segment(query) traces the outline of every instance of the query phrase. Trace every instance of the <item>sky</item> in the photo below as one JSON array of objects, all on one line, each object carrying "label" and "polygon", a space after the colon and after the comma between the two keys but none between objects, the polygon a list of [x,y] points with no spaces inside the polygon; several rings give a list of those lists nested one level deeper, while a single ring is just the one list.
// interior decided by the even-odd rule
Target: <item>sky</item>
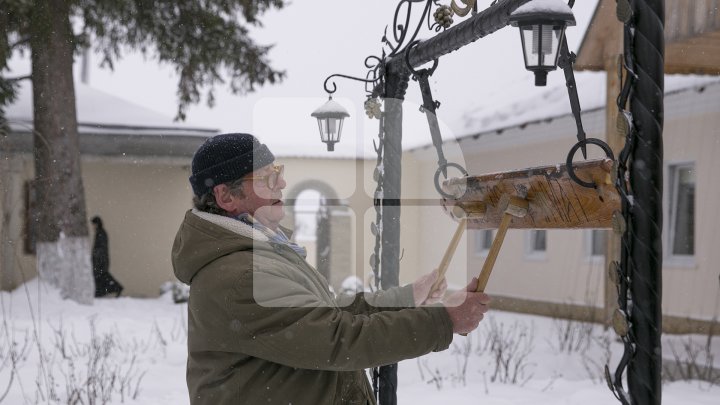
[{"label": "sky", "polygon": [[[260,44],[275,44],[269,56],[274,67],[286,71],[287,77],[282,83],[263,87],[248,95],[232,95],[228,87],[217,87],[215,108],[209,108],[204,102],[189,109],[187,122],[192,125],[219,129],[224,132],[250,132],[259,136],[315,144],[322,151],[316,124],[309,114],[328,99],[322,84],[328,75],[338,73],[364,77],[364,59],[370,55],[380,55],[382,35],[386,26],[391,25],[397,1],[377,0],[294,0],[281,10],[270,10],[261,19],[264,27],[252,29],[252,36]],[[532,74],[524,69],[519,35],[516,28],[507,27],[442,58],[431,82],[434,98],[442,102],[438,114],[444,139],[465,135],[470,131],[462,115],[481,106],[493,105],[496,99],[499,106],[510,100],[536,97],[547,88],[534,88]],[[89,85],[171,117],[176,114],[176,96],[177,76],[170,65],[159,66],[150,53],[147,58],[129,50],[113,71],[99,68],[100,56],[91,55]],[[351,140],[340,144],[336,155],[371,150],[371,139],[377,132],[377,123],[366,119],[362,107],[365,96],[363,83],[337,80],[338,90],[334,97],[350,111],[351,117],[346,121],[343,138]],[[431,143],[425,116],[417,111],[421,100],[418,85],[412,81],[406,97],[404,147],[410,147]],[[597,4],[597,0],[578,0],[573,8],[578,26],[568,28],[567,37],[571,50],[577,50]],[[562,71],[549,74],[548,88],[565,83]],[[27,70],[27,63],[17,60],[11,65],[18,71]],[[423,28],[418,38],[429,38],[436,33]],[[479,9],[489,6],[491,0],[479,0]],[[416,5],[413,10],[416,20],[422,10]],[[76,63],[76,78],[79,78],[79,63]],[[455,16],[455,25],[463,18]]]}]

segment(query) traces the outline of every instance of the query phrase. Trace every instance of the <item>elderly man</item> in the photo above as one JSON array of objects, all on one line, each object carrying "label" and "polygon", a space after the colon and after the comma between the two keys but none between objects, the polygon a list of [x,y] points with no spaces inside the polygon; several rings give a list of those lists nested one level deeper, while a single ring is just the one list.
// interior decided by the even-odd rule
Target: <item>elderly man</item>
[{"label": "elderly man", "polygon": [[463,292],[449,294],[444,304],[420,306],[437,300],[429,291],[436,277],[434,272],[410,285],[374,294],[359,294],[349,299],[334,297],[328,288],[328,281],[304,260],[304,249],[289,240],[288,231],[279,225],[283,217],[282,190],[286,187],[282,166],[274,165],[274,155],[250,134],[224,134],[208,139],[198,150],[193,159],[190,181],[194,194],[195,209],[187,213],[175,239],[172,254],[175,276],[189,285],[187,381],[191,405],[256,404],[374,404],[375,400],[364,369],[396,362],[449,348],[453,333],[466,333],[475,329],[488,308],[489,298],[483,293]]}]

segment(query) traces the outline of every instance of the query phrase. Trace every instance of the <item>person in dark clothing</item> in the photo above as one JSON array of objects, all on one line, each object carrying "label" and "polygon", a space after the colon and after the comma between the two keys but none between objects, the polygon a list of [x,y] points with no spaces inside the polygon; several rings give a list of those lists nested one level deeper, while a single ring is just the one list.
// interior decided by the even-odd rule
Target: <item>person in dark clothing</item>
[{"label": "person in dark clothing", "polygon": [[94,216],[91,221],[95,229],[95,237],[92,252],[92,263],[95,286],[95,297],[102,297],[111,293],[115,293],[117,298],[121,293],[124,287],[109,273],[109,254],[108,237],[100,217]]}]

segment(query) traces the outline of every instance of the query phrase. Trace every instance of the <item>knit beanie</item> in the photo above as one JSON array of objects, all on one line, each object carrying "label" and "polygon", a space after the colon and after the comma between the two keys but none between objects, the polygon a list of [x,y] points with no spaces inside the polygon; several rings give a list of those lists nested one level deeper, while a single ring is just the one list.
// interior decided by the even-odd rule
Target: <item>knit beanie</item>
[{"label": "knit beanie", "polygon": [[217,135],[206,140],[195,153],[192,162],[192,174],[189,179],[194,193],[198,198],[211,191],[217,185],[236,180],[251,172],[274,162],[275,158],[266,145],[260,143],[253,135],[241,133],[233,133]]}]

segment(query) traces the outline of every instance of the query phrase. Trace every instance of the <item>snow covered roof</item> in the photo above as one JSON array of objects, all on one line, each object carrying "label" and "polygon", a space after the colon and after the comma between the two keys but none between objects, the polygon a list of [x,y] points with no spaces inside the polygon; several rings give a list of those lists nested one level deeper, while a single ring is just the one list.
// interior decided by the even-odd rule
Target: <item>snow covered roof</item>
[{"label": "snow covered roof", "polygon": [[[533,122],[571,115],[571,110],[566,85],[558,85],[550,87],[537,96],[525,99],[518,96],[522,94],[523,88],[527,88],[527,83],[519,81],[502,93],[485,97],[484,102],[467,111],[462,117],[465,134],[457,139],[498,131]],[[581,106],[583,112],[604,108],[606,101],[606,76],[604,72],[581,72],[576,74],[576,80]],[[713,83],[720,83],[720,78],[715,76],[679,75],[667,75],[665,82],[665,93],[669,94]]]},{"label": "snow covered roof", "polygon": [[[217,133],[217,129],[202,128],[179,122],[175,122],[169,117],[81,83],[76,83],[76,97],[79,134],[141,135],[166,135],[204,137],[211,136]],[[6,108],[6,115],[12,132],[24,133],[33,131],[33,119],[32,84],[26,81],[20,86],[16,102]]]},{"label": "snow covered roof", "polygon": [[[184,123],[173,122],[169,117],[82,84],[76,84],[76,95],[78,111],[79,131],[86,143],[92,143],[93,152],[107,143],[103,154],[122,153],[179,155],[186,156],[192,154],[203,138],[217,134],[217,130],[197,127]],[[309,114],[324,100],[317,98],[279,98],[258,103],[255,112],[257,134],[267,134],[263,139],[277,156],[333,159],[374,158],[373,141],[377,134],[376,119],[359,126],[358,117],[362,117],[362,106],[353,104],[351,100],[341,99],[340,104],[353,111],[341,142],[333,153],[327,153],[317,134],[317,126]],[[528,82],[519,79],[496,94],[489,94],[467,109],[460,117],[461,122],[454,124],[462,129],[457,137],[445,137],[446,142],[498,131],[525,124],[571,115],[566,86],[560,83],[529,95]],[[583,113],[604,108],[606,92],[605,72],[578,72],[576,78]],[[19,91],[17,102],[5,109],[13,133],[30,133],[32,129],[32,88],[26,83]],[[667,94],[719,82],[718,76],[666,75],[665,88]],[[415,122],[406,122],[405,134],[427,133],[427,124],[421,116]],[[422,136],[423,141],[405,144],[404,150],[422,149],[431,145],[430,137]],[[277,111],[283,111],[283,119],[278,119]]]}]

